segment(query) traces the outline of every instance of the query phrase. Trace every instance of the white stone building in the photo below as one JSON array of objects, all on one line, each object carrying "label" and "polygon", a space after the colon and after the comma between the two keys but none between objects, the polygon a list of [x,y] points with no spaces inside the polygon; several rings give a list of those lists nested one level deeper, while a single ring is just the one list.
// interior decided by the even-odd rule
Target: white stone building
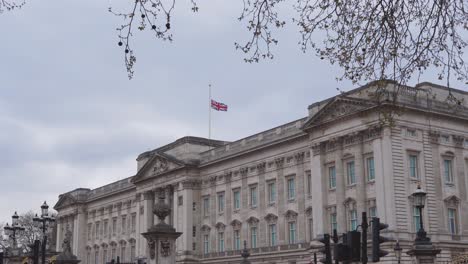
[{"label": "white stone building", "polygon": [[[192,137],[185,137],[157,149],[140,154],[137,159],[137,175],[94,189],[78,189],[62,194],[54,208],[58,211],[58,248],[66,230],[73,231],[73,251],[86,264],[100,264],[118,256],[125,262],[147,257],[146,240],[140,235],[157,221],[152,212],[156,190],[163,190],[173,210],[167,221],[183,234],[177,241],[177,258],[180,263],[237,263],[244,239],[252,253],[250,260],[254,263],[311,263],[312,257],[311,240],[336,228],[340,234],[353,229],[361,223],[361,212],[366,211],[369,216],[376,216],[389,225],[387,236],[399,240],[406,252],[414,240],[420,216],[413,206],[410,196],[419,182],[428,195],[423,215],[426,230],[436,246],[442,249],[439,260],[448,260],[451,256],[468,250],[468,93],[428,83],[421,83],[415,87],[397,86],[391,81],[373,83],[309,106],[306,117],[234,142],[225,142]],[[390,253],[383,261],[394,262],[394,254]],[[404,255],[403,261],[410,261],[410,257]],[[386,243],[387,247],[393,248],[394,243]],[[392,95],[398,90],[396,101]]]}]

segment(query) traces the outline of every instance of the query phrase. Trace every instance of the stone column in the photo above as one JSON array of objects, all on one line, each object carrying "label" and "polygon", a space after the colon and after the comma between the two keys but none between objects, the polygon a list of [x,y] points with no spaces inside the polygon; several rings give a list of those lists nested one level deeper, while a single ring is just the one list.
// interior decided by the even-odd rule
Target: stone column
[{"label": "stone column", "polygon": [[[135,197],[136,209],[136,225],[135,229],[137,235],[145,231],[141,229],[141,221],[142,223],[141,215],[140,211],[142,206],[142,202],[141,200],[142,196],[141,193],[136,193]],[[135,255],[136,258],[142,256],[143,252],[141,251],[140,250],[144,244],[141,240],[142,240],[140,236],[136,236],[135,246],[136,250]],[[111,234],[112,222],[112,211],[108,210],[109,217],[108,224],[108,231],[107,229],[108,234]],[[109,259],[110,253],[110,249],[109,247],[108,257]]]},{"label": "stone column", "polygon": [[[266,189],[267,188],[265,180],[265,171],[266,163],[262,162],[256,165],[259,179],[258,187],[259,189],[259,200],[258,198],[259,206],[259,212],[265,212],[267,207],[266,202],[267,204],[268,198],[268,193]],[[265,221],[260,221],[260,223],[257,223],[257,247],[267,246],[268,245],[266,237],[267,232],[266,225]],[[249,244],[250,242],[250,238],[248,238]]]},{"label": "stone column", "polygon": [[[363,157],[363,140],[362,134],[357,135],[358,139],[358,145],[356,150],[354,154],[355,165],[356,187],[356,201],[357,213],[358,219],[362,219],[361,214],[363,212],[367,212],[367,187],[366,166],[366,162]],[[361,222],[360,220],[357,222]]]},{"label": "stone column", "polygon": [[[197,187],[198,182],[193,180],[187,180],[182,183],[182,189],[180,193],[183,197],[183,203],[181,213],[178,218],[182,220],[182,228],[181,232],[183,232],[182,239],[182,248],[178,249],[186,252],[192,252],[192,244],[194,241],[193,234],[192,230],[194,225],[196,225],[196,221],[194,221],[192,205],[193,203],[193,189]],[[198,233],[201,230],[197,229]]]},{"label": "stone column", "polygon": [[337,146],[334,156],[336,173],[336,188],[335,192],[336,196],[336,209],[337,215],[338,233],[343,232],[348,229],[347,228],[346,216],[348,212],[345,209],[344,202],[346,198],[345,195],[347,183],[346,175],[345,175],[343,166],[343,162],[342,158],[343,158],[342,140],[341,138],[335,142]]},{"label": "stone column", "polygon": [[[227,171],[224,175],[224,179],[226,187],[225,192],[225,210],[224,215],[225,213],[226,224],[227,224],[231,223],[232,219],[232,198],[231,181],[231,177],[232,173]],[[226,248],[233,248],[232,245],[232,239],[225,239],[225,244]],[[232,236],[232,229],[229,228],[225,236],[227,238],[231,238]],[[231,235],[227,235],[228,231],[229,233]]]},{"label": "stone column", "polygon": [[436,249],[432,244],[431,242],[423,244],[416,244],[419,242],[415,242],[414,248],[407,252],[408,255],[412,256],[416,259],[416,263],[419,264],[431,264],[435,263],[436,255],[440,253],[441,251],[440,249]]},{"label": "stone column", "polygon": [[304,164],[303,165],[304,157],[305,152],[299,152],[294,155],[297,171],[296,175],[297,183],[296,182],[297,190],[296,199],[298,206],[298,216],[296,221],[297,223],[296,233],[297,233],[297,242],[306,242],[306,237],[307,231],[306,233],[305,212],[305,202],[307,194],[306,193],[307,183],[305,179]]},{"label": "stone column", "polygon": [[310,151],[311,153],[311,178],[313,183],[312,186],[312,192],[313,208],[312,212],[313,220],[313,232],[315,236],[323,235],[327,229],[327,210],[324,210],[328,204],[327,200],[328,188],[327,174],[324,172],[324,168],[322,158],[322,148],[321,144],[317,144],[312,147]]},{"label": "stone column", "polygon": [[[150,190],[149,191],[145,191],[143,194],[143,210],[144,212],[143,219],[140,230],[143,231],[147,230],[153,225],[154,221],[153,211],[154,197],[154,191]],[[149,252],[147,251],[147,247],[141,247],[145,249],[144,254],[144,255],[148,256]],[[140,242],[143,246],[146,241],[142,238]]]},{"label": "stone column", "polygon": [[56,222],[57,223],[56,227],[57,231],[56,238],[56,251],[59,252],[61,251],[61,243],[60,243],[62,239],[61,240],[62,233],[62,229],[61,231],[62,225],[62,221],[63,221],[62,217],[57,217]]},{"label": "stone column", "polygon": [[277,223],[278,244],[284,244],[286,240],[285,233],[285,220],[283,215],[285,212],[285,201],[287,201],[287,191],[285,187],[285,181],[283,168],[284,162],[284,157],[280,157],[275,159],[276,170],[277,176],[277,189],[278,215],[279,215]]}]

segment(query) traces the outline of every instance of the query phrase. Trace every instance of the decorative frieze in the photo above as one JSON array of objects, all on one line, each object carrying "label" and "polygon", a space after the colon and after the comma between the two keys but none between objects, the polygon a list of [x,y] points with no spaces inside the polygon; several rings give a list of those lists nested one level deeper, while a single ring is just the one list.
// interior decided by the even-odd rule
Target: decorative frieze
[{"label": "decorative frieze", "polygon": [[295,154],[294,153],[294,158],[296,163],[302,163],[304,159],[305,153],[306,152],[299,152]]},{"label": "decorative frieze", "polygon": [[265,172],[266,164],[266,162],[261,162],[256,165],[258,173],[260,174]]},{"label": "decorative frieze", "polygon": [[248,173],[248,167],[241,167],[239,170],[239,172],[242,178],[246,177]]},{"label": "decorative frieze", "polygon": [[209,182],[211,186],[215,186],[216,184],[217,179],[217,175],[213,175],[209,177]]},{"label": "decorative frieze", "polygon": [[276,157],[274,161],[277,169],[283,168],[284,162],[284,157]]},{"label": "decorative frieze", "polygon": [[463,147],[464,139],[465,141],[464,137],[456,135],[452,135],[453,141],[456,147]]},{"label": "decorative frieze", "polygon": [[182,182],[182,185],[183,189],[197,189],[201,187],[201,181],[192,179],[190,180],[186,180]]}]

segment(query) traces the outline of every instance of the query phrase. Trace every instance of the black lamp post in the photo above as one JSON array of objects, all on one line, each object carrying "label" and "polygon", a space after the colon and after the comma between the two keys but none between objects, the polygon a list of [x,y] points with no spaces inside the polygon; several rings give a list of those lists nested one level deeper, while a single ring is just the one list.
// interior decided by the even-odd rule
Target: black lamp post
[{"label": "black lamp post", "polygon": [[18,223],[19,217],[17,213],[16,211],[12,217],[12,222],[11,226],[7,223],[4,229],[7,235],[13,240],[13,244],[12,248],[15,249],[17,248],[17,240],[16,238],[17,232],[26,230],[25,229],[24,227],[23,227]]},{"label": "black lamp post", "polygon": [[395,244],[394,251],[397,259],[397,263],[400,264],[401,258],[402,249],[399,244],[399,241],[397,241],[396,246]]},{"label": "black lamp post", "polygon": [[414,204],[417,209],[418,207],[420,219],[420,228],[417,232],[417,236],[415,240],[415,244],[428,244],[426,243],[430,242],[430,238],[427,235],[424,229],[423,222],[423,209],[425,205],[425,202],[427,193],[418,185],[417,189],[416,190],[412,195]]},{"label": "black lamp post", "polygon": [[47,204],[45,200],[43,204],[41,207],[41,215],[39,218],[36,213],[36,215],[33,219],[33,221],[39,225],[40,225],[43,234],[42,251],[42,264],[46,264],[45,257],[46,259],[46,252],[47,236],[47,232],[49,225],[49,223],[55,222],[55,218],[49,215],[48,210],[49,206]]}]

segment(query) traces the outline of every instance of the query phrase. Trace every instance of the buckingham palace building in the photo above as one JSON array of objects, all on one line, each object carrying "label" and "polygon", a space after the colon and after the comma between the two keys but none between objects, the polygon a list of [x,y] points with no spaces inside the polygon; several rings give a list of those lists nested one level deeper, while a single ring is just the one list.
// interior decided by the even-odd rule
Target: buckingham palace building
[{"label": "buckingham palace building", "polygon": [[[141,235],[160,220],[153,214],[153,207],[161,192],[172,209],[166,221],[182,234],[176,241],[176,263],[240,263],[240,253],[246,241],[252,263],[298,264],[313,263],[314,239],[337,228],[339,234],[358,228],[361,222],[361,212],[367,212],[368,217],[379,217],[381,221],[389,225],[383,235],[399,241],[405,253],[413,244],[421,217],[428,235],[441,253],[437,255],[437,261],[447,261],[457,254],[468,253],[468,92],[423,82],[413,87],[399,85],[391,81],[377,81],[310,105],[305,117],[253,135],[231,142],[194,137],[185,137],[137,156],[137,172],[128,178],[94,189],[80,188],[61,194],[55,208],[58,212],[57,250],[61,249],[61,242],[66,232],[72,232],[72,251],[85,264],[103,264],[119,257],[122,262],[135,262],[149,258],[147,240]],[[422,216],[416,209],[411,195],[419,184],[428,194]],[[391,263],[396,262],[393,250],[395,242],[381,244],[391,251],[381,262]],[[409,255],[403,254],[402,263],[415,263]]]}]

